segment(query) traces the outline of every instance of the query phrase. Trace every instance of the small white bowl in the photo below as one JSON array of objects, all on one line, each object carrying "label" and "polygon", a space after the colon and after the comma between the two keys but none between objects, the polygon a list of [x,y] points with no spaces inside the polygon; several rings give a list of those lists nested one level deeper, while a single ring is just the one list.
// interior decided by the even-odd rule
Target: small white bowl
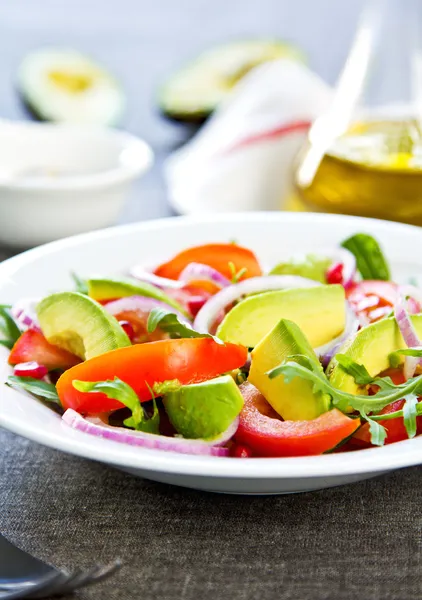
[{"label": "small white bowl", "polygon": [[146,172],[152,164],[153,154],[149,146],[143,141],[125,132],[104,128],[57,124],[46,124],[0,121],[0,243],[15,246],[26,247],[109,226],[114,223],[127,197],[132,181]]}]

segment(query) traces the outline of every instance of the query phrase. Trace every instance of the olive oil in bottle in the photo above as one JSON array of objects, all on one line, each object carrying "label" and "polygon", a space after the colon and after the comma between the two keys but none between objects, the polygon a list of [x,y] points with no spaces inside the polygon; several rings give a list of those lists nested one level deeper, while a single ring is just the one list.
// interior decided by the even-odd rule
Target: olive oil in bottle
[{"label": "olive oil in bottle", "polygon": [[286,209],[341,213],[401,221],[422,226],[422,2],[418,0],[367,0],[348,56],[333,93],[332,102],[311,127],[307,141],[298,158],[294,178],[295,195],[287,204]]},{"label": "olive oil in bottle", "polygon": [[302,185],[298,179],[295,180],[296,196],[288,208],[294,209],[351,214],[400,221],[422,225],[422,133],[418,120],[410,118],[372,119],[357,121],[346,133],[338,137],[322,158],[312,180],[306,185]]}]

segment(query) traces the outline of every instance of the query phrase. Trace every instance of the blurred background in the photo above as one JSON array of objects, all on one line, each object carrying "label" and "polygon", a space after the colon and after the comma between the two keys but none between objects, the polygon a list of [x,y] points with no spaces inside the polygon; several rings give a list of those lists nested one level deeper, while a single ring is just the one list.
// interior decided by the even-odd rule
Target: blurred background
[{"label": "blurred background", "polygon": [[127,99],[127,107],[119,126],[143,138],[152,146],[156,157],[154,167],[146,177],[137,182],[119,219],[123,222],[154,218],[173,214],[167,202],[161,171],[164,158],[192,134],[192,127],[171,122],[159,114],[156,101],[157,87],[183,63],[209,47],[238,38],[257,37],[274,37],[293,41],[306,53],[311,68],[330,84],[334,83],[346,58],[364,1],[360,0],[347,1],[329,0],[217,0],[173,1],[115,0],[15,0],[0,2],[0,117],[8,119],[25,119],[30,118],[17,93],[15,83],[18,66],[26,54],[43,46],[56,46],[73,48],[95,59],[121,82]]}]

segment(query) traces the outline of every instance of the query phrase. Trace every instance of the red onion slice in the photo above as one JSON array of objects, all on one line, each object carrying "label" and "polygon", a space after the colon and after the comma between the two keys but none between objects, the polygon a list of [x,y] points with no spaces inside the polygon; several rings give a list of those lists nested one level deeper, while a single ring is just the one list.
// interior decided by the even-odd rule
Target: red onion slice
[{"label": "red onion slice", "polygon": [[403,296],[408,298],[407,303],[407,309],[410,314],[419,314],[422,310],[422,290],[412,285],[404,285],[399,287],[399,291]]},{"label": "red onion slice", "polygon": [[359,327],[359,321],[354,312],[346,300],[346,323],[344,331],[337,337],[322,346],[315,348],[315,352],[320,359],[324,367],[327,366],[333,357],[347,340],[356,333]]},{"label": "red onion slice", "polygon": [[245,295],[260,292],[292,288],[300,288],[313,287],[321,285],[319,282],[299,276],[291,275],[270,275],[250,278],[238,283],[224,288],[209,299],[198,313],[194,321],[193,328],[202,333],[209,333],[216,320],[223,310],[233,302]]},{"label": "red onion slice", "polygon": [[[406,345],[413,348],[422,346],[422,343],[418,336],[416,331],[406,309],[406,304],[402,295],[399,296],[394,308],[394,315]],[[417,366],[422,364],[422,360],[415,357],[406,356],[405,359],[403,372],[406,380],[413,377]]]},{"label": "red onion slice", "polygon": [[238,427],[239,420],[237,417],[226,431],[217,438],[211,441],[200,440],[175,437],[169,437],[137,431],[132,431],[124,428],[111,426],[106,424],[98,418],[85,418],[81,415],[72,409],[67,409],[62,418],[67,425],[79,431],[102,438],[111,440],[120,443],[152,449],[195,455],[228,456],[230,450],[220,445],[225,443],[232,438]]},{"label": "red onion slice", "polygon": [[38,318],[36,312],[36,307],[39,302],[39,299],[33,298],[24,298],[19,301],[12,306],[11,313],[12,317],[21,325],[26,328],[37,329],[35,330],[41,331],[39,324]]},{"label": "red onion slice", "polygon": [[184,323],[188,322],[187,318],[173,307],[163,302],[150,297],[136,296],[128,296],[110,302],[104,305],[104,307],[108,312],[114,316],[124,312],[134,312],[141,313],[147,316],[153,308],[162,308],[176,314],[180,321]]},{"label": "red onion slice", "polygon": [[145,267],[140,265],[130,268],[130,274],[138,280],[147,282],[152,284],[162,289],[180,289],[186,284],[182,281],[176,280],[160,277],[156,275]]},{"label": "red onion slice", "polygon": [[217,270],[207,265],[199,263],[192,262],[184,268],[179,276],[179,280],[182,281],[185,285],[196,280],[203,280],[212,282],[221,287],[227,287],[232,283]]}]

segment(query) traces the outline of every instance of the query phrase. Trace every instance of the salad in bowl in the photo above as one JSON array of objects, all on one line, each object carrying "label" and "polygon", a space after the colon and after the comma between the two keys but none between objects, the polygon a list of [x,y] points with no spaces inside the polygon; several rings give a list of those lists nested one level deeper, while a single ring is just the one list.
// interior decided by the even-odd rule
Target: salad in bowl
[{"label": "salad in bowl", "polygon": [[139,264],[120,277],[74,275],[75,290],[60,290],[41,298],[28,298],[0,307],[2,342],[10,351],[8,362],[14,368],[7,384],[31,394],[59,413],[67,427],[118,443],[185,454],[243,458],[307,456],[351,451],[398,442],[422,434],[422,291],[412,284],[400,285],[391,280],[388,262],[377,240],[365,233],[357,233],[327,251],[294,256],[272,265],[263,265],[253,251],[234,242],[209,243],[187,248],[152,268]]}]

